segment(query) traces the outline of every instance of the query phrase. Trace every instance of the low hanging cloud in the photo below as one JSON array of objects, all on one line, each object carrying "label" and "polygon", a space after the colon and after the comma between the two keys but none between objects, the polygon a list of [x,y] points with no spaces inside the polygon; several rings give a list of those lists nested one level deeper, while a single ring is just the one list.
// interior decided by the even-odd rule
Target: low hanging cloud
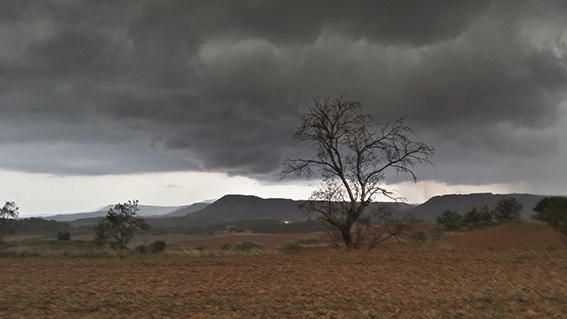
[{"label": "low hanging cloud", "polygon": [[[441,1],[429,2],[401,1],[280,1],[258,0],[236,1],[3,1],[0,7],[0,150],[0,169],[79,175],[196,170],[213,171],[269,179],[279,174],[282,159],[305,152],[292,146],[290,138],[299,116],[313,96],[341,95],[362,101],[367,111],[383,122],[406,116],[422,137],[437,147],[436,167],[423,170],[423,177],[450,183],[494,183],[524,181],[552,185],[565,177],[554,159],[565,155],[565,99],[567,72],[564,2],[560,1]],[[536,176],[524,169],[544,160],[551,164]]]}]

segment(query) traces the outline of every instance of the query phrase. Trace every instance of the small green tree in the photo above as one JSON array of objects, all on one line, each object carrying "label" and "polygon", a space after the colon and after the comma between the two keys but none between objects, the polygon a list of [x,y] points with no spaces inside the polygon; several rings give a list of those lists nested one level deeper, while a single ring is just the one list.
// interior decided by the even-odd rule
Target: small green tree
[{"label": "small green tree", "polygon": [[455,211],[449,210],[444,211],[441,215],[437,217],[437,223],[442,225],[444,226],[446,230],[451,231],[458,230],[462,227],[463,221],[463,216],[457,212]]},{"label": "small green tree", "polygon": [[95,239],[102,242],[109,242],[111,247],[117,250],[122,250],[126,249],[129,242],[133,237],[137,231],[149,229],[149,225],[142,218],[137,215],[138,207],[138,200],[134,201],[129,201],[123,204],[119,203],[109,210],[105,218],[99,222],[95,228]]},{"label": "small green tree", "polygon": [[499,201],[494,209],[494,218],[496,222],[500,223],[513,222],[521,220],[521,214],[520,214],[523,209],[523,205],[518,201],[514,198],[506,198]]},{"label": "small green tree", "polygon": [[487,205],[483,205],[479,210],[480,218],[480,225],[482,226],[486,226],[490,225],[494,223],[494,215],[493,211],[489,209]]},{"label": "small green tree", "polygon": [[547,197],[542,200],[538,203],[534,209],[537,213],[534,217],[534,219],[545,222],[554,228],[562,234],[564,238],[563,239],[567,242],[567,222],[567,198],[563,197]]},{"label": "small green tree", "polygon": [[466,213],[463,218],[463,223],[467,225],[469,229],[480,228],[489,225],[493,223],[493,214],[486,205],[479,209],[475,207]]},{"label": "small green tree", "polygon": [[12,231],[11,226],[13,222],[19,215],[19,208],[14,201],[6,201],[4,205],[0,210],[0,241],[2,241],[4,237]]},{"label": "small green tree", "polygon": [[463,217],[463,223],[470,227],[471,228],[472,226],[479,225],[480,223],[481,218],[480,213],[476,207],[473,207],[473,208],[465,213]]}]

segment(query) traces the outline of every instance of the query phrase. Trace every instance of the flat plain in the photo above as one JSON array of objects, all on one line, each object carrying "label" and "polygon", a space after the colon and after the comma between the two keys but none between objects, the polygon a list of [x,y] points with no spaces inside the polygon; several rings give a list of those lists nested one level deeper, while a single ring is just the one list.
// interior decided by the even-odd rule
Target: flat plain
[{"label": "flat plain", "polygon": [[[297,254],[283,254],[268,249],[264,252],[226,255],[183,255],[179,250],[163,255],[132,256],[123,258],[13,257],[0,258],[0,318],[567,318],[567,251],[557,235],[547,227],[535,226],[512,226],[452,235],[437,241],[420,244],[387,243],[369,253],[338,251],[329,247],[314,247],[302,249]],[[246,239],[284,244],[291,236],[273,235],[247,235]],[[241,236],[193,240],[213,250],[221,242],[242,240]]]}]

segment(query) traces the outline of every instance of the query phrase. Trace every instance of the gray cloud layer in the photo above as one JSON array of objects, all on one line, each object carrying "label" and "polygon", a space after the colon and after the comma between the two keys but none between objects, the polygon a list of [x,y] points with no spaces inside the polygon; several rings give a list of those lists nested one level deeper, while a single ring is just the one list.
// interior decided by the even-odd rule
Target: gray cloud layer
[{"label": "gray cloud layer", "polygon": [[[210,170],[266,178],[279,171],[282,159],[297,151],[290,148],[290,137],[299,113],[313,95],[343,94],[363,101],[368,111],[385,121],[407,115],[423,137],[438,147],[437,166],[423,171],[424,177],[458,183],[529,182],[553,185],[567,176],[555,173],[563,164],[552,159],[565,155],[565,97],[567,78],[564,30],[567,6],[561,1],[342,1],[336,0],[292,1],[258,0],[236,1],[0,1],[0,168],[61,174],[95,174],[182,170]],[[534,176],[532,167],[543,162],[551,166]]]}]

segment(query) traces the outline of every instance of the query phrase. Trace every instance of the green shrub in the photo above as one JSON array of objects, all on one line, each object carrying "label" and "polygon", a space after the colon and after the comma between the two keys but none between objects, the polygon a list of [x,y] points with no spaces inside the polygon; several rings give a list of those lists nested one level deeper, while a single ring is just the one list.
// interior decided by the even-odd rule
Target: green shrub
[{"label": "green shrub", "polygon": [[150,226],[137,214],[138,210],[138,200],[117,204],[107,212],[106,217],[98,222],[94,228],[96,240],[103,242],[109,242],[111,247],[116,250],[125,250],[137,231],[148,230]]},{"label": "green shrub", "polygon": [[521,220],[521,212],[523,209],[523,205],[514,198],[506,198],[499,201],[494,209],[493,213],[495,221],[500,223],[515,222]]},{"label": "green shrub", "polygon": [[476,229],[493,224],[494,223],[493,216],[493,212],[489,210],[486,205],[479,209],[475,207],[466,213],[463,218],[463,223],[467,225],[469,229]]},{"label": "green shrub", "polygon": [[288,241],[284,247],[279,248],[279,251],[285,253],[290,254],[299,252],[301,248],[301,244],[297,241]]},{"label": "green shrub", "polygon": [[456,212],[451,210],[446,210],[446,211],[441,214],[441,215],[437,217],[437,220],[438,224],[444,225],[445,229],[449,231],[459,230],[461,227],[463,223],[463,216]]},{"label": "green shrub", "polygon": [[246,251],[258,250],[262,250],[264,248],[263,245],[262,245],[258,243],[249,241],[246,241],[235,245],[235,250]]},{"label": "green shrub", "polygon": [[70,232],[65,231],[61,231],[57,233],[57,240],[63,241],[67,241],[71,240],[71,236]]},{"label": "green shrub", "polygon": [[221,250],[228,251],[233,250],[233,245],[229,243],[226,243],[221,246]]},{"label": "green shrub", "polygon": [[246,231],[247,230],[243,227],[238,225],[227,225],[226,227],[226,231],[230,233],[242,233]]},{"label": "green shrub", "polygon": [[135,250],[136,252],[143,255],[148,253],[148,247],[145,245],[140,245],[135,248]]},{"label": "green shrub", "polygon": [[309,245],[318,244],[322,242],[320,238],[316,237],[312,237],[308,238],[303,238],[298,240],[299,244],[304,245]]},{"label": "green shrub", "polygon": [[411,237],[413,241],[421,243],[427,241],[427,234],[423,231],[414,231],[411,235]]},{"label": "green shrub", "polygon": [[563,197],[547,197],[540,201],[534,209],[537,213],[533,218],[546,223],[558,231],[564,236],[567,236],[567,198]]},{"label": "green shrub", "polygon": [[442,229],[438,227],[435,227],[435,228],[431,230],[430,235],[431,239],[434,240],[440,240],[444,235],[444,233]]},{"label": "green shrub", "polygon": [[30,252],[22,251],[24,252],[14,251],[1,251],[0,254],[0,258],[7,257],[15,257],[19,258],[32,257],[37,257],[41,256],[39,253],[35,252]]},{"label": "green shrub", "polygon": [[155,241],[149,245],[149,248],[150,252],[155,254],[164,252],[166,249],[167,245],[165,241],[157,240]]}]

